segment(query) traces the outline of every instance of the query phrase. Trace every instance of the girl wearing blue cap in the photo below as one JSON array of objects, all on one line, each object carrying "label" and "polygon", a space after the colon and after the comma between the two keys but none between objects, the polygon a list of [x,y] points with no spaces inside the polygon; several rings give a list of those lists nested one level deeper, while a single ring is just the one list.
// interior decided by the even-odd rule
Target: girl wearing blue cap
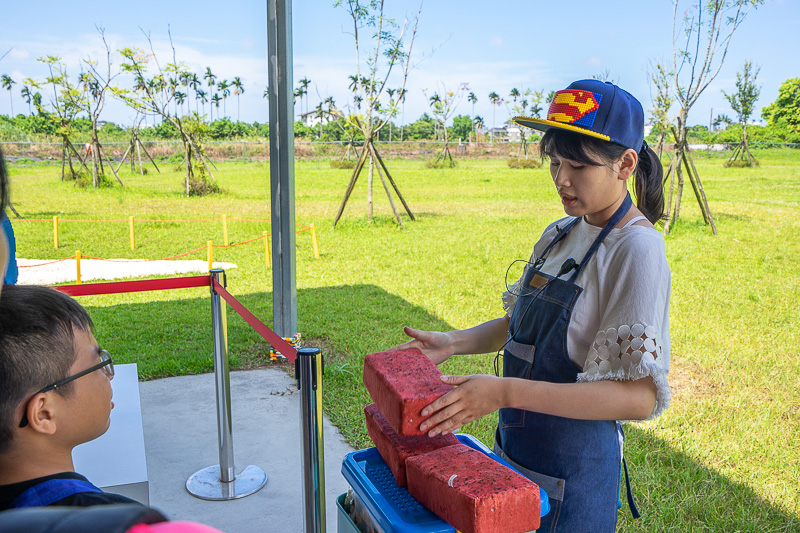
[{"label": "girl wearing blue cap", "polygon": [[[567,216],[546,227],[522,273],[503,296],[505,316],[462,331],[433,332],[404,328],[413,339],[401,346],[419,348],[438,364],[455,354],[503,353],[503,375],[443,376],[443,380],[458,387],[427,407],[423,414],[434,413],[420,427],[431,435],[452,432],[468,422],[499,409],[494,450],[546,491],[552,508],[542,520],[540,531],[613,531],[616,526],[621,477],[622,451],[622,422],[654,419],[669,405],[669,272],[662,235],[653,226],[663,215],[662,163],[644,141],[644,112],[636,98],[613,84],[584,79],[555,94],[546,119],[515,117],[516,124],[545,132],[539,148],[550,160],[550,174]],[[628,180],[634,178],[635,206],[628,191]],[[638,517],[628,482],[628,501],[634,516]]]}]

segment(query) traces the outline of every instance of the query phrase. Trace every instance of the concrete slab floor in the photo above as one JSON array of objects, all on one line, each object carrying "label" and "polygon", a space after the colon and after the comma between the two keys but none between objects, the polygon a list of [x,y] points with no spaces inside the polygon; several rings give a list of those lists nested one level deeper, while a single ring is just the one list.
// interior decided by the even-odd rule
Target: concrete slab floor
[{"label": "concrete slab floor", "polygon": [[[268,474],[266,486],[257,493],[237,500],[209,501],[196,498],[187,492],[184,484],[195,471],[219,464],[214,374],[207,374],[169,378],[140,383],[140,389],[151,506],[161,511],[173,520],[189,520],[211,525],[226,533],[285,532],[303,532],[302,443],[300,420],[300,396],[294,380],[281,368],[230,372],[234,459],[237,473],[249,465],[258,466]],[[353,450],[326,417],[323,424],[324,440],[327,532],[335,532],[337,521],[336,498],[347,490],[348,484],[341,474],[342,459]]]}]

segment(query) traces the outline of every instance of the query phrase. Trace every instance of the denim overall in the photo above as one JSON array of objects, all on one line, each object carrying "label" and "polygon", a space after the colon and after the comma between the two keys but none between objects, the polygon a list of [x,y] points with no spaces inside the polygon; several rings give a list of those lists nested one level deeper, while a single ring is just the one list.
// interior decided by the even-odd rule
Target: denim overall
[{"label": "denim overall", "polygon": [[[577,420],[511,408],[502,408],[499,413],[499,423],[496,434],[495,451],[546,491],[550,499],[551,511],[543,517],[539,532],[613,532],[616,527],[620,483],[621,439],[616,421]],[[580,218],[575,219],[559,232],[531,268],[526,269],[516,303],[509,323],[509,340],[505,348],[503,363],[503,376],[558,383],[575,383],[581,369],[568,357],[567,334],[573,308],[583,289],[574,282],[608,233],[617,225],[632,204],[629,194],[593,243],[580,263],[555,278],[539,271],[551,248],[566,236]],[[559,278],[575,269],[568,281]]]}]

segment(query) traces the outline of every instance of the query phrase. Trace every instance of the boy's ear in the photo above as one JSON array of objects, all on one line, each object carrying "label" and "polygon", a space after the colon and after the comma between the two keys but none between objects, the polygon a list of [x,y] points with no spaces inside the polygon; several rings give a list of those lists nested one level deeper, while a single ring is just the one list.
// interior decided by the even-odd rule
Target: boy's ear
[{"label": "boy's ear", "polygon": [[29,400],[26,406],[26,412],[30,428],[39,433],[51,435],[55,433],[56,429],[56,425],[54,413],[55,404],[47,393],[39,393]]}]

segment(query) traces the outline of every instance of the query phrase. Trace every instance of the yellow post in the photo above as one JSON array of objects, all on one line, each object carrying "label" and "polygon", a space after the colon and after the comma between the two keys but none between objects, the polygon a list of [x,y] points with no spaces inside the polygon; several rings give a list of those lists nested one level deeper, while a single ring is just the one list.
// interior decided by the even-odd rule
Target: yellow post
[{"label": "yellow post", "polygon": [[209,240],[208,242],[207,240],[207,249],[208,267],[208,271],[212,270],[213,266],[213,242]]},{"label": "yellow post", "polygon": [[222,215],[223,225],[224,244],[226,247],[229,243],[228,232],[227,217],[226,213]]},{"label": "yellow post", "polygon": [[271,266],[271,256],[269,248],[269,236],[267,231],[263,231],[264,247],[265,263],[267,267]]},{"label": "yellow post", "polygon": [[320,258],[319,250],[316,233],[315,231],[315,227],[313,223],[311,223],[310,226],[312,238],[312,242],[314,251],[315,258]]},{"label": "yellow post", "polygon": [[78,284],[82,284],[81,275],[81,253],[80,251],[76,251],[76,283]]},{"label": "yellow post", "polygon": [[53,226],[54,244],[54,248],[57,249],[59,248],[59,241],[58,220],[58,216],[54,216],[53,219]]},{"label": "yellow post", "polygon": [[135,249],[135,244],[134,223],[134,217],[130,215],[129,220],[130,244],[131,251]]}]

